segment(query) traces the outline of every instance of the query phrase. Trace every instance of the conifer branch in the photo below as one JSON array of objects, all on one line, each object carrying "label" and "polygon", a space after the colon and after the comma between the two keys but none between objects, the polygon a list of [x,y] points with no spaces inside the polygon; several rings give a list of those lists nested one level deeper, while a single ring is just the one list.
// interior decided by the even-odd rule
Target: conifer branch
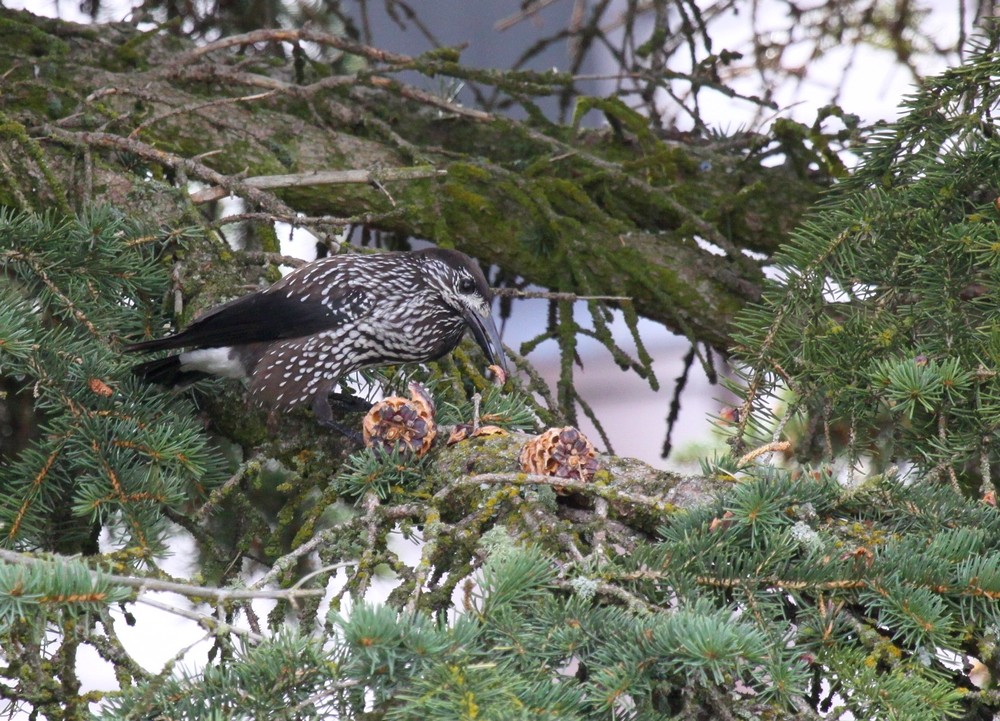
[{"label": "conifer branch", "polygon": [[[729,347],[734,313],[758,289],[761,263],[744,255],[774,249],[806,200],[821,182],[811,173],[833,154],[814,148],[834,140],[818,129],[786,124],[779,135],[726,139],[670,132],[617,97],[580,99],[571,85],[575,74],[490,73],[460,66],[451,49],[408,58],[307,29],[244,34],[192,50],[180,38],[118,26],[89,32],[0,10],[6,29],[24,26],[32,54],[13,48],[6,132],[19,140],[0,151],[10,202],[80,207],[100,187],[117,209],[17,217],[0,210],[0,250],[29,254],[52,284],[21,260],[8,259],[12,281],[0,296],[0,364],[7,420],[33,414],[4,449],[0,522],[11,546],[79,550],[88,560],[0,560],[0,655],[4,655],[3,696],[36,708],[82,708],[76,653],[89,643],[114,665],[122,687],[100,711],[107,718],[196,717],[207,709],[258,717],[392,715],[433,720],[477,713],[496,718],[622,716],[813,718],[837,693],[856,717],[929,721],[996,710],[993,696],[962,693],[966,679],[942,658],[992,647],[1000,581],[1000,519],[990,499],[965,499],[954,490],[989,489],[998,417],[997,318],[996,165],[996,40],[957,72],[918,91],[911,113],[873,139],[866,160],[776,261],[787,274],[738,325],[750,383],[735,445],[752,435],[773,443],[741,456],[748,465],[737,484],[670,474],[606,455],[593,483],[516,473],[520,431],[577,412],[599,420],[575,388],[574,357],[581,337],[598,339],[620,365],[656,384],[637,326],[640,313],[718,347]],[[351,458],[305,414],[290,414],[276,432],[249,420],[233,394],[164,393],[135,384],[115,340],[160,328],[187,293],[232,297],[265,265],[291,261],[277,252],[229,250],[186,231],[152,233],[122,215],[188,228],[196,210],[184,191],[190,177],[248,199],[249,212],[198,227],[248,221],[248,240],[277,251],[268,221],[364,228],[451,242],[541,286],[552,287],[553,323],[524,349],[554,338],[563,352],[558,400],[540,409],[510,386],[495,394],[464,350],[430,371],[440,415],[495,421],[513,433],[433,450],[426,461]],[[149,684],[109,631],[88,622],[140,602],[176,611],[151,593],[174,579],[129,573],[165,550],[175,527],[190,530],[210,577],[239,585],[248,559],[272,567],[249,589],[186,587],[187,596],[216,610],[180,612],[210,631],[223,653],[202,673],[171,673],[183,651]],[[449,169],[439,194],[423,181],[391,188],[366,175],[383,196],[333,188],[284,194],[295,209],[251,182],[211,171],[241,157],[257,176],[297,161],[325,172],[330,126],[360,148],[345,164],[359,169],[405,158]],[[534,112],[533,98],[556,89],[583,112],[602,112],[611,129],[592,132],[578,124],[520,123],[399,82],[403,70],[471,79]],[[673,92],[665,48],[630,37],[616,53],[639,64],[623,78],[658,98]],[[331,606],[370,587],[373,572],[388,565],[401,581],[383,606],[352,598],[351,614],[319,616],[322,590],[337,569],[350,569]],[[705,16],[688,1],[678,39],[706,48]],[[418,561],[404,561],[386,541],[396,529],[425,539]],[[613,335],[606,302],[619,304],[637,349],[627,351]],[[785,442],[796,448],[796,471],[752,462]],[[255,43],[293,45],[288,64],[256,53]],[[600,9],[570,35],[601,42]],[[335,75],[339,53],[355,53],[368,64],[352,74]],[[248,602],[262,596],[280,601],[264,625]],[[571,305],[586,298],[594,330],[584,330]],[[693,238],[717,244],[726,258],[690,251]],[[469,612],[453,617],[452,598],[464,582]],[[904,482],[885,464],[899,458],[913,471]],[[99,529],[119,550],[102,555],[94,537]],[[706,87],[725,59],[705,57]],[[542,379],[528,371],[534,393],[553,401]],[[767,404],[784,386],[796,395],[784,405]],[[780,173],[759,161],[785,153]],[[243,607],[251,630],[231,628]],[[43,142],[21,147],[26,126]],[[21,98],[57,98],[41,110]],[[269,183],[301,183],[301,172]]]},{"label": "conifer branch", "polygon": [[43,464],[31,481],[31,491],[25,495],[23,500],[15,514],[6,535],[8,539],[14,539],[20,535],[22,525],[27,514],[38,493],[38,488],[44,483],[49,472],[63,450],[61,442],[49,453]]},{"label": "conifer branch", "polygon": [[775,452],[788,452],[791,448],[791,443],[787,441],[776,441],[762,445],[748,452],[741,457],[737,462],[737,466],[745,466],[765,454]]},{"label": "conifer branch", "polygon": [[94,325],[69,297],[52,280],[49,275],[36,259],[27,253],[14,250],[2,252],[2,259],[18,261],[25,263],[52,294],[64,305],[65,309],[95,337],[100,337],[100,333]]},{"label": "conifer branch", "polygon": [[258,644],[264,640],[264,636],[253,631],[236,626],[219,619],[211,614],[184,608],[161,602],[157,600],[140,595],[136,601],[155,609],[196,622],[213,636],[226,636],[231,634],[241,637]]},{"label": "conifer branch", "polygon": [[[366,214],[362,216],[350,217],[291,215],[283,215],[271,213],[255,212],[236,213],[224,216],[209,223],[209,227],[220,228],[224,226],[245,221],[270,223],[277,222],[283,222],[295,227],[319,226],[328,225],[341,227],[372,222],[382,218],[388,218],[393,211],[383,214]],[[301,258],[296,258],[295,261],[299,263],[303,262]]]},{"label": "conifer branch", "polygon": [[[231,601],[241,601],[261,599],[280,599],[294,602],[298,598],[323,595],[323,589],[276,589],[260,588],[254,589],[218,588],[140,576],[125,576],[88,568],[92,577],[111,584],[136,589],[136,595],[140,595],[144,592],[168,592],[194,599],[210,599],[219,604],[225,604]],[[81,560],[50,554],[43,556],[37,556],[0,548],[0,560],[18,565],[53,564],[81,564]]]}]

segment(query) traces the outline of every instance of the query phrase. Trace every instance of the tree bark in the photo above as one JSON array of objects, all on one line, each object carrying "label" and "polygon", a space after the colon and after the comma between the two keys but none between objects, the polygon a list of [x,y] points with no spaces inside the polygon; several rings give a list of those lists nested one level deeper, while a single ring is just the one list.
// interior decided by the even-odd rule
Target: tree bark
[{"label": "tree bark", "polygon": [[[712,142],[691,136],[664,137],[636,126],[633,112],[609,100],[599,106],[612,129],[593,130],[513,120],[466,108],[395,79],[399,69],[460,77],[468,71],[440,53],[414,58],[398,56],[311,31],[263,30],[196,48],[175,36],[122,24],[83,26],[0,9],[0,74],[4,87],[0,102],[1,205],[41,210],[53,206],[71,210],[93,202],[110,203],[169,228],[199,220],[186,181],[199,181],[245,199],[254,218],[286,220],[324,235],[348,222],[457,247],[524,280],[558,291],[631,297],[638,313],[722,350],[728,346],[734,314],[759,296],[762,270],[745,252],[772,253],[827,179],[760,164],[762,138],[749,136]],[[245,53],[255,42],[307,42],[363,58],[362,70],[338,75],[319,62],[297,69],[288,61]],[[303,184],[311,174],[355,170],[373,183]],[[261,187],[259,176],[285,176],[289,181]],[[432,177],[400,179],[414,165]],[[497,73],[499,84],[515,82]]]}]

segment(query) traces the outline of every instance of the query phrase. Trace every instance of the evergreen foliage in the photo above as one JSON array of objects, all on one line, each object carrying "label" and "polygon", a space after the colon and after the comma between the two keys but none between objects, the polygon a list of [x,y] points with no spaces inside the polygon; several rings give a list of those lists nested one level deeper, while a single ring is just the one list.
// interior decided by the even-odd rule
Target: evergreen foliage
[{"label": "evergreen foliage", "polygon": [[108,718],[133,718],[168,711],[171,718],[203,718],[207,708],[231,718],[577,719],[693,717],[695,707],[710,715],[734,706],[744,717],[811,718],[824,709],[849,710],[855,718],[929,720],[975,716],[972,710],[995,698],[965,686],[961,657],[991,651],[1000,639],[1000,513],[988,505],[961,499],[947,487],[909,486],[884,477],[850,490],[828,477],[802,478],[762,469],[696,512],[664,514],[657,540],[599,565],[566,564],[534,547],[514,545],[500,527],[483,546],[486,559],[473,585],[462,591],[462,612],[449,618],[361,603],[345,614],[330,612],[326,630],[310,635],[285,629],[261,644],[241,648],[234,661],[195,675],[165,676],[110,700]]},{"label": "evergreen foliage", "polygon": [[[845,483],[828,464],[781,470],[754,464],[755,453],[707,463],[693,500],[678,497],[685,480],[606,455],[592,483],[517,472],[517,451],[537,421],[593,414],[574,389],[574,365],[580,336],[599,340],[619,365],[657,384],[637,327],[640,314],[672,324],[700,343],[725,339],[730,315],[754,289],[760,271],[744,250],[768,252],[817,185],[842,169],[830,144],[854,137],[855,123],[833,135],[780,120],[772,137],[676,138],[617,98],[583,100],[573,122],[598,109],[613,127],[602,135],[544,120],[533,98],[572,86],[569,76],[465,69],[450,49],[408,59],[309,29],[221,39],[210,50],[117,26],[115,39],[55,24],[52,31],[0,12],[0,36],[12,43],[31,26],[27,61],[5,69],[0,132],[18,142],[0,161],[18,171],[0,178],[0,372],[6,411],[31,416],[8,427],[35,431],[4,440],[0,479],[0,545],[0,566],[0,710],[51,718],[621,719],[853,718],[923,720],[992,718],[1000,709],[1000,693],[973,685],[963,666],[974,659],[995,675],[1000,665],[1000,515],[992,504],[956,493],[953,486],[991,483],[1000,406],[995,385],[998,151],[993,120],[998,58],[992,38],[964,66],[931,81],[910,100],[910,114],[875,137],[863,165],[778,259],[781,279],[740,323],[748,384],[735,445],[797,431],[799,460],[867,457],[877,472],[860,483]],[[443,423],[500,425],[509,433],[440,447],[420,463],[400,453],[350,453],[303,413],[270,420],[248,410],[237,384],[217,383],[179,394],[135,385],[118,341],[161,332],[183,267],[188,309],[213,304],[279,273],[275,220],[327,231],[350,222],[460,245],[562,291],[593,293],[624,283],[636,301],[622,309],[635,351],[617,344],[605,300],[589,300],[589,329],[574,314],[573,294],[551,297],[549,326],[521,350],[552,340],[561,350],[556,397],[526,368],[543,410],[524,392],[487,385],[466,354],[409,373],[431,387]],[[116,633],[116,622],[163,589],[185,594],[191,604],[156,604],[203,627],[214,646],[204,669],[183,668],[183,649],[159,671],[142,668]],[[243,183],[242,172],[311,174],[308,156],[338,155],[347,163],[449,163],[447,178],[396,188],[314,192],[294,183],[272,192]],[[219,227],[194,207],[187,180],[193,177],[245,197],[248,245],[240,251],[193,231],[154,231],[112,209],[84,209],[96,175],[96,184],[152,216]],[[397,81],[402,70],[489,84],[533,118],[523,124],[468,108]],[[199,586],[171,583],[159,563],[179,526],[197,545]],[[88,692],[79,683],[84,647],[112,667],[120,690]],[[676,80],[652,50],[664,27],[635,56],[651,58],[642,89],[650,103]],[[67,57],[76,46],[96,47],[101,87],[77,87]],[[712,57],[687,81],[714,86],[729,53]],[[294,66],[254,50],[293,36]],[[384,605],[365,601],[375,578],[395,583]],[[55,170],[85,165],[79,192]],[[310,42],[341,63],[306,62]],[[699,236],[724,252],[686,255]],[[787,391],[788,409],[769,414],[764,403]],[[418,560],[404,558],[398,539],[417,539]],[[762,161],[779,151],[788,162],[780,169]],[[10,213],[49,204],[60,213]],[[257,598],[278,599],[264,619]]]},{"label": "evergreen foliage", "polygon": [[[964,65],[930,79],[905,101],[903,117],[872,135],[858,170],[845,179],[775,258],[778,280],[769,285],[761,303],[742,314],[738,353],[746,364],[747,388],[736,440],[738,447],[750,438],[767,439],[794,417],[806,420],[795,445],[800,459],[833,458],[845,452],[853,466],[863,456],[879,470],[902,461],[963,488],[989,490],[1000,455],[997,432],[1000,425],[1000,303],[1000,142],[994,117],[1000,104],[998,34],[981,39]],[[787,406],[775,420],[769,407],[784,388],[792,393]]]},{"label": "evergreen foliage", "polygon": [[115,545],[147,558],[163,551],[164,507],[179,510],[218,479],[219,464],[188,404],[134,383],[115,347],[118,337],[141,335],[150,316],[151,301],[159,301],[167,287],[168,275],[154,257],[164,238],[109,208],[98,208],[76,218],[18,213],[0,209],[0,259],[6,274],[0,289],[0,373],[6,379],[6,392],[24,399],[19,407],[39,418],[36,437],[22,440],[23,447],[6,447],[6,461],[0,468],[0,535],[5,545],[76,552],[96,550],[96,534],[102,529],[110,530]]}]

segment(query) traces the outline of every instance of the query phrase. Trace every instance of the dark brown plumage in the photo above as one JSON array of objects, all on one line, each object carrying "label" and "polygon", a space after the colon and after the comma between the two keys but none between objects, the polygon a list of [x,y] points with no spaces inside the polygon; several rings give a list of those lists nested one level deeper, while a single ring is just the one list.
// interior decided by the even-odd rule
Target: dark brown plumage
[{"label": "dark brown plumage", "polygon": [[272,286],[212,309],[178,334],[125,346],[127,351],[151,351],[187,348],[182,353],[136,365],[133,371],[145,380],[172,386],[210,375],[248,378],[251,398],[275,410],[286,410],[310,403],[320,421],[332,425],[328,396],[339,377],[369,366],[436,360],[454,349],[468,328],[492,363],[505,367],[505,357],[490,310],[492,294],[480,269],[469,257],[455,250],[434,249],[373,255],[347,254],[320,259],[294,270]]}]

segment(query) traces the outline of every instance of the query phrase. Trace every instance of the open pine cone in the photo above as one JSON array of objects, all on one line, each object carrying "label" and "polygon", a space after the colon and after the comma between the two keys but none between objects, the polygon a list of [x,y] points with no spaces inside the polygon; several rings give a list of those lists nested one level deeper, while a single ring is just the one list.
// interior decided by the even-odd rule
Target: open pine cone
[{"label": "open pine cone", "polygon": [[590,441],[577,429],[568,426],[561,428],[552,428],[525,443],[519,455],[519,460],[522,470],[529,473],[586,481],[591,480],[599,467],[594,448]]},{"label": "open pine cone", "polygon": [[410,399],[397,396],[388,397],[374,405],[363,420],[363,437],[366,447],[374,447],[389,450],[397,446],[413,452],[418,456],[422,456],[430,450],[437,433],[434,404],[427,392],[418,383],[409,383]]}]

